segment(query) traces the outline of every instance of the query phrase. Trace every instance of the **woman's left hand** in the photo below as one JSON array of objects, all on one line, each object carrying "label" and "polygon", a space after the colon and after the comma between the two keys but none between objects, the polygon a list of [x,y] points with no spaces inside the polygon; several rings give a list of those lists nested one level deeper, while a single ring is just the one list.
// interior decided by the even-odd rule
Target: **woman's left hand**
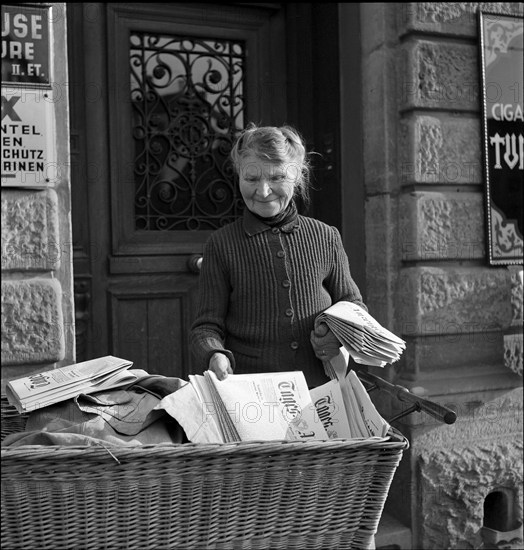
[{"label": "woman's left hand", "polygon": [[315,353],[316,357],[322,361],[328,361],[338,355],[341,345],[339,341],[333,333],[325,323],[321,323],[316,329],[311,332],[310,340]]}]

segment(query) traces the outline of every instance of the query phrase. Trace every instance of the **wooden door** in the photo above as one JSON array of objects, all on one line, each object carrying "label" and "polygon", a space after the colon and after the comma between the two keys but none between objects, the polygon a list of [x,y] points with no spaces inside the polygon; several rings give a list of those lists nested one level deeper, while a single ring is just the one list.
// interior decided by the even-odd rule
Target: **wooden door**
[{"label": "wooden door", "polygon": [[133,361],[135,367],[163,375],[185,377],[192,369],[188,343],[189,328],[194,317],[198,288],[198,263],[204,243],[213,230],[240,215],[241,199],[234,185],[227,154],[238,130],[250,120],[265,124],[280,124],[287,119],[285,14],[281,4],[115,3],[111,4],[72,4],[68,4],[69,27],[72,175],[75,291],[77,335],[77,361],[110,353]]}]

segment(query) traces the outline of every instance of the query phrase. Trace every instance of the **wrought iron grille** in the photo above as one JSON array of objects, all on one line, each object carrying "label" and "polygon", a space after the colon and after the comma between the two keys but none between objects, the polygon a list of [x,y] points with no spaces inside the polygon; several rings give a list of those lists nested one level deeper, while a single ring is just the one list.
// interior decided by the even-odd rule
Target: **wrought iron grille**
[{"label": "wrought iron grille", "polygon": [[245,45],[237,41],[168,36],[134,31],[130,37],[131,98],[133,114],[132,133],[135,145],[134,171],[135,189],[135,228],[141,230],[212,230],[232,221],[242,212],[243,202],[235,184],[233,168],[229,156],[233,141],[244,125]]}]

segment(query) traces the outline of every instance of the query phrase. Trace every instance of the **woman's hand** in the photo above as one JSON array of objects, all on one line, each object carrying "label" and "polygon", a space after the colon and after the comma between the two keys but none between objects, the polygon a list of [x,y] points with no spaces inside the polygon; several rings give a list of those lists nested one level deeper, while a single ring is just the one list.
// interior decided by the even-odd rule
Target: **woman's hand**
[{"label": "woman's hand", "polygon": [[209,370],[213,371],[219,380],[224,380],[228,375],[233,373],[230,362],[228,358],[225,354],[218,352],[214,353],[209,362]]},{"label": "woman's hand", "polygon": [[338,355],[341,344],[336,337],[325,323],[320,323],[318,327],[313,331],[311,333],[310,340],[316,356],[318,358],[322,361],[328,361]]}]

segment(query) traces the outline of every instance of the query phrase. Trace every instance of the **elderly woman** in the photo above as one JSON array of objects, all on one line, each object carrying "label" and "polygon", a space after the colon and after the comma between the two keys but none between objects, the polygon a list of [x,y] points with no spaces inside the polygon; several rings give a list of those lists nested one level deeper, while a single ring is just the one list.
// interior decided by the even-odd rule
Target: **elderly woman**
[{"label": "elderly woman", "polygon": [[191,345],[197,368],[213,370],[221,380],[229,373],[245,373],[302,370],[309,386],[314,387],[327,382],[322,362],[338,354],[340,344],[325,324],[314,332],[314,321],[317,315],[337,301],[352,301],[365,308],[359,289],[351,277],[348,260],[338,230],[319,221],[298,214],[294,198],[300,196],[308,203],[309,165],[304,143],[297,131],[290,127],[258,127],[252,124],[241,133],[230,154],[239,179],[240,191],[246,206],[242,217],[213,233],[205,245],[200,280],[200,302],[197,317],[191,329]]}]

